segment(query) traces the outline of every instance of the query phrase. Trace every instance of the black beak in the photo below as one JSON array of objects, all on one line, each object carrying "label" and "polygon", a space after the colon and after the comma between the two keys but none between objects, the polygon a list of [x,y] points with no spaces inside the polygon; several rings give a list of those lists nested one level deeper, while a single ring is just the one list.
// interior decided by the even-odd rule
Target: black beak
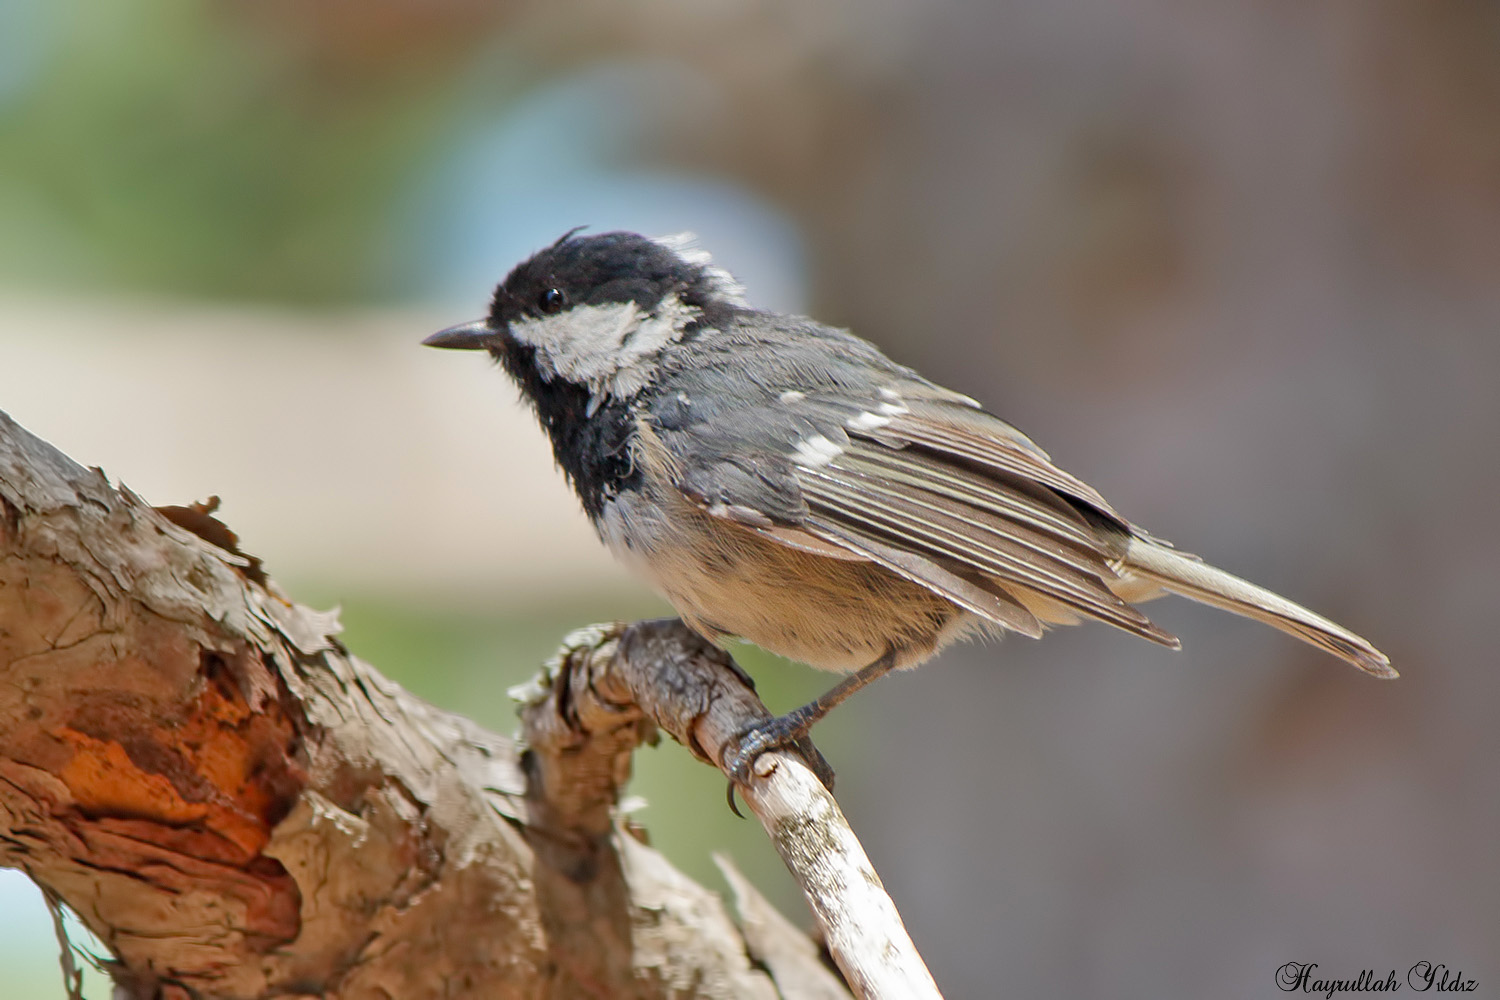
[{"label": "black beak", "polygon": [[428,337],[421,342],[425,346],[448,349],[485,350],[497,342],[498,333],[489,327],[486,320],[477,320],[467,323],[447,328]]}]

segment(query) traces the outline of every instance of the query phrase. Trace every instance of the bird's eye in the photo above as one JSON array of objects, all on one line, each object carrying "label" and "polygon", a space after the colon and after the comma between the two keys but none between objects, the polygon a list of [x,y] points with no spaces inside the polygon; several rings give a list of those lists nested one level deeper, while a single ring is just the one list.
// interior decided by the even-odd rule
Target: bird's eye
[{"label": "bird's eye", "polygon": [[560,311],[565,303],[565,298],[562,292],[554,287],[549,287],[539,295],[537,305],[541,312],[547,314],[554,314]]}]

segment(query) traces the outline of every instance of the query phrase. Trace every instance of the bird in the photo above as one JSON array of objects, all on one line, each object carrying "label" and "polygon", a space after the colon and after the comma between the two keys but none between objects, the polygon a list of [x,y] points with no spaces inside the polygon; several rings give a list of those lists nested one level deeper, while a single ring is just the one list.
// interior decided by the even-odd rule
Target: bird
[{"label": "bird", "polygon": [[584,235],[580,226],[514,267],[496,287],[484,318],[444,329],[423,341],[431,347],[485,351],[510,375],[550,440],[555,460],[606,547],[671,603],[684,623],[712,643],[741,638],[789,659],[846,675],[820,699],[746,728],[721,762],[733,779],[746,780],[753,761],[766,751],[801,744],[812,725],[849,696],[891,670],[914,667],[960,637],[1017,633],[1038,639],[1051,627],[1097,620],[1175,650],[1181,641],[1149,620],[1136,605],[1170,592],[1270,625],[1379,678],[1397,677],[1388,657],[1359,635],[1279,595],[1208,564],[1135,526],[1092,487],[1057,465],[1033,440],[965,394],[935,384],[847,330],[751,306],[741,285],[687,235],[652,238],[628,231]]}]

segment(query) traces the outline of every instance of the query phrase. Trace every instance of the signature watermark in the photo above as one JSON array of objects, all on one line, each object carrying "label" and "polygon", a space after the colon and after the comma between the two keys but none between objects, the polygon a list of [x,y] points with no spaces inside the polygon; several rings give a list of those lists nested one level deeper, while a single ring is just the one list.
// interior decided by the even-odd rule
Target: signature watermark
[{"label": "signature watermark", "polygon": [[1477,989],[1477,980],[1463,976],[1462,970],[1450,970],[1445,964],[1435,964],[1424,960],[1413,964],[1401,978],[1394,968],[1383,977],[1373,969],[1360,970],[1353,978],[1333,978],[1319,972],[1317,963],[1288,962],[1276,970],[1276,984],[1283,992],[1296,992],[1320,995],[1329,1000],[1339,993],[1378,992],[1396,992],[1406,989],[1416,992],[1471,992]]}]

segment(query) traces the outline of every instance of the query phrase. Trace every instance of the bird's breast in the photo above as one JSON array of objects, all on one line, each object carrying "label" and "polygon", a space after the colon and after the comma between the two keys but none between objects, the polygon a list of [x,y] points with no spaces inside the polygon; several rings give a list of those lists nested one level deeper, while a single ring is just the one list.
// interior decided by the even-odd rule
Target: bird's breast
[{"label": "bird's breast", "polygon": [[607,502],[595,523],[604,542],[625,565],[669,600],[688,624],[713,641],[738,636],[779,655],[826,670],[851,671],[873,662],[891,648],[901,651],[902,666],[912,666],[974,625],[973,617],[937,595],[868,562],[824,556],[784,546],[749,529],[711,516],[670,487],[621,495]]}]

